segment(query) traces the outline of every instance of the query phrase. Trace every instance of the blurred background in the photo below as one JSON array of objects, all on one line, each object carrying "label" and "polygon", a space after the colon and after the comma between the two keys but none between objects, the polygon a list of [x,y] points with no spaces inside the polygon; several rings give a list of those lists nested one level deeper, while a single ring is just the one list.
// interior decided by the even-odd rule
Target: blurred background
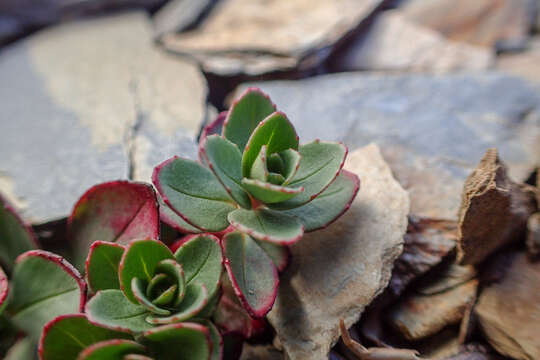
[{"label": "blurred background", "polygon": [[[488,148],[496,147],[514,182],[534,184],[540,162],[540,0],[82,0],[0,0],[0,190],[35,228],[41,240],[51,237],[65,238],[64,222],[76,200],[92,185],[114,179],[128,179],[149,182],[154,165],[174,155],[197,159],[197,140],[202,128],[228,107],[235,96],[250,86],[260,87],[291,120],[304,143],[316,138],[344,142],[351,151],[375,142],[394,175],[410,197],[409,237],[417,232],[421,243],[424,230],[434,226],[457,220],[463,184]],[[533,319],[524,329],[538,352],[539,323]],[[449,253],[455,242],[445,250],[441,244],[429,245],[428,251]],[[456,340],[454,332],[448,338],[438,337],[440,342]],[[494,357],[464,357],[459,359],[501,359]]]}]

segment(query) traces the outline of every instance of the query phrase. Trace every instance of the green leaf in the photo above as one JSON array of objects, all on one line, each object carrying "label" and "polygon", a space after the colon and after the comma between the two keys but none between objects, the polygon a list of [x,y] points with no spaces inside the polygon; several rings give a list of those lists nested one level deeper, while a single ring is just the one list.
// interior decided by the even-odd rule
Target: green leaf
[{"label": "green leaf", "polygon": [[70,314],[57,317],[48,323],[44,328],[39,347],[41,356],[41,360],[70,360],[77,359],[78,355],[87,347],[99,342],[114,339],[132,339],[129,334],[104,328],[93,324],[89,322],[85,315],[81,314]]},{"label": "green leaf", "polygon": [[262,181],[267,181],[269,173],[266,161],[267,149],[266,145],[263,145],[260,150],[260,151],[255,160],[250,170],[249,178],[250,178]]},{"label": "green leaf", "polygon": [[[160,220],[174,229],[182,233],[200,233],[203,231],[188,223],[168,206],[163,200],[160,195],[158,197]],[[165,241],[164,238],[160,240]]]},{"label": "green leaf", "polygon": [[249,177],[252,165],[259,154],[262,146],[267,145],[267,155],[280,152],[291,148],[295,150],[298,149],[298,137],[293,126],[284,114],[280,112],[275,112],[260,122],[253,132],[244,151],[242,158],[242,173],[244,177]]},{"label": "green leaf", "polygon": [[249,88],[233,103],[226,117],[223,130],[223,136],[237,145],[242,153],[252,133],[259,123],[269,115],[275,111],[275,107],[266,94],[262,93],[259,89]]},{"label": "green leaf", "polygon": [[242,156],[237,146],[228,140],[217,135],[212,135],[207,137],[202,149],[201,153],[209,167],[233,199],[244,208],[251,208],[251,202],[248,195],[241,186],[242,174],[241,166]]},{"label": "green leaf", "polygon": [[314,231],[325,227],[337,219],[347,210],[357,194],[359,187],[359,180],[357,176],[343,169],[333,183],[322,193],[312,201],[302,206],[289,210],[282,211],[283,213],[297,217],[304,225],[306,232],[310,231]]},{"label": "green leaf", "polygon": [[223,256],[221,247],[219,243],[219,239],[212,235],[206,234],[193,237],[178,248],[174,255],[178,263],[182,265],[185,277],[188,284],[194,281],[203,284],[206,288],[210,297],[213,297],[219,287],[219,282],[221,277],[222,271]]},{"label": "green leaf", "polygon": [[0,196],[0,265],[3,265],[9,272],[13,267],[17,256],[29,250],[35,249],[38,247],[35,235],[30,226],[25,225],[22,219],[19,217],[14,208],[9,205],[7,201]]},{"label": "green leaf", "polygon": [[[175,290],[176,297],[172,303],[173,306],[176,306],[180,304],[184,296],[186,291],[187,283],[184,272],[183,267],[173,259],[167,259],[158,263],[156,267],[156,272],[160,274],[166,274],[169,279],[176,279],[176,284],[173,285],[176,286],[176,292]],[[154,300],[155,305],[164,300],[161,295],[157,300]],[[151,296],[152,289],[149,286],[147,289],[147,296]]]},{"label": "green leaf", "polygon": [[293,188],[276,185],[272,184],[268,182],[263,182],[259,180],[244,178],[242,181],[244,188],[253,196],[264,203],[267,204],[282,202],[292,198],[304,191],[303,187]]},{"label": "green leaf", "polygon": [[266,253],[269,256],[279,272],[282,272],[287,266],[290,260],[291,255],[288,247],[281,245],[273,243],[267,241],[255,240],[257,243]]},{"label": "green leaf", "polygon": [[[31,338],[26,337],[19,340],[9,349],[4,358],[4,360],[32,360],[37,359],[37,355],[36,346],[35,342],[30,339]],[[45,358],[41,360],[46,360]]]},{"label": "green leaf", "polygon": [[93,242],[98,240],[126,244],[135,239],[149,238],[158,239],[159,235],[159,217],[157,199],[152,186],[148,184],[126,181],[114,181],[97,185],[88,190],[77,202],[68,221],[69,231],[74,250],[74,263],[76,267],[82,270],[90,247]]},{"label": "green leaf", "polygon": [[138,302],[131,288],[133,278],[137,278],[150,282],[154,276],[154,272],[157,265],[160,261],[167,259],[174,259],[173,255],[166,245],[156,240],[147,239],[134,241],[130,243],[124,253],[119,266],[119,274],[120,286],[127,299],[134,303]]},{"label": "green leaf", "polygon": [[208,328],[209,333],[212,346],[212,351],[211,355],[210,360],[223,360],[223,339],[219,331],[215,325],[210,321],[206,320],[197,321]]},{"label": "green leaf", "polygon": [[[147,311],[161,315],[170,315],[171,312],[169,310],[163,309],[156,305],[149,299],[147,297],[145,293],[145,282],[139,278],[133,278],[132,280],[131,289],[139,304],[148,310]],[[173,295],[176,288],[176,286],[173,290]]]},{"label": "green leaf", "polygon": [[0,314],[2,313],[7,303],[9,292],[9,286],[7,277],[2,268],[1,266],[0,269]]},{"label": "green leaf", "polygon": [[18,257],[11,280],[11,293],[7,311],[11,316],[11,321],[28,334],[36,342],[40,337],[43,326],[51,320],[60,315],[79,312],[83,310],[86,300],[86,284],[81,276],[75,268],[60,256],[41,250],[32,250]]},{"label": "green leaf", "polygon": [[197,315],[205,307],[208,302],[208,293],[206,288],[204,285],[193,282],[188,285],[182,302],[179,307],[179,311],[169,316],[165,316],[149,315],[146,319],[147,322],[153,324],[167,324],[185,321]]},{"label": "green leaf", "polygon": [[115,243],[100,241],[96,241],[91,246],[86,263],[86,272],[89,286],[92,292],[96,292],[100,290],[111,289],[120,289],[120,286],[118,276],[118,270],[121,259],[124,252],[124,248],[122,245]]},{"label": "green leaf", "polygon": [[298,170],[293,178],[287,185],[291,187],[304,187],[304,192],[298,196],[285,202],[271,205],[270,207],[277,209],[291,209],[305,204],[312,200],[328,187],[337,176],[343,165],[347,152],[347,148],[341,143],[326,142],[316,141],[300,146],[299,152],[302,158]]},{"label": "green leaf", "polygon": [[190,160],[174,157],[162,163],[154,169],[153,182],[166,204],[170,206],[176,213],[193,226],[205,231],[216,232],[223,230],[229,225],[227,221],[227,214],[236,208],[234,203],[221,184],[210,170],[195,162]]},{"label": "green leaf", "polygon": [[144,346],[130,340],[113,339],[99,342],[88,347],[82,352],[80,354],[77,360],[123,360],[125,355],[134,354],[143,354],[145,350]]},{"label": "green leaf", "polygon": [[283,245],[287,244],[291,244],[299,240],[302,236],[304,231],[302,223],[296,218],[279,212],[267,209],[250,210],[238,209],[229,214],[229,222],[238,230],[246,233],[257,239],[268,241]]},{"label": "green leaf", "polygon": [[162,360],[208,360],[211,354],[211,341],[208,329],[202,325],[193,323],[179,323],[161,326],[147,331],[142,334],[140,342],[148,347],[150,353],[157,359]]},{"label": "green leaf", "polygon": [[225,235],[223,239],[226,259],[225,266],[230,279],[236,294],[244,307],[251,316],[258,318],[265,316],[271,309],[274,303],[277,292],[279,281],[277,270],[269,256],[257,244],[249,235],[239,232],[232,232]]},{"label": "green leaf", "polygon": [[288,149],[278,153],[283,161],[283,169],[282,174],[284,177],[282,184],[284,186],[288,184],[292,179],[295,175],[300,165],[301,157],[300,153],[297,151],[292,149]]},{"label": "green leaf", "polygon": [[133,333],[145,331],[153,327],[153,326],[145,321],[149,313],[146,308],[138,304],[134,304],[125,297],[121,290],[110,289],[98,292],[88,303],[85,311],[90,322],[106,328]]}]

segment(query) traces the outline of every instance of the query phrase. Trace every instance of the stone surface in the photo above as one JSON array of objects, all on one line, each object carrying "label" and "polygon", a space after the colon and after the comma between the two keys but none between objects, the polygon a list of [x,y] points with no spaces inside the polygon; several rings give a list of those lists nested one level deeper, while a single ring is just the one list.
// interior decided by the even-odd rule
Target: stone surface
[{"label": "stone surface", "polygon": [[350,153],[345,164],[345,168],[359,175],[361,184],[360,190],[350,209],[337,221],[326,229],[305,235],[303,239],[292,247],[293,261],[281,278],[278,296],[268,318],[275,330],[288,357],[292,360],[326,360],[331,347],[339,335],[339,319],[344,318],[347,327],[356,322],[363,310],[386,286],[390,278],[393,263],[402,251],[403,237],[406,229],[409,201],[406,193],[395,180],[376,146],[370,145]]},{"label": "stone surface", "polygon": [[534,19],[530,12],[531,3],[536,0],[435,0],[428,1],[422,0],[409,0],[404,4],[403,11],[407,17],[416,22],[438,31],[450,39],[466,42],[477,45],[492,47],[502,50],[519,48],[524,46]]},{"label": "stone surface", "polygon": [[540,339],[538,335],[540,331],[540,262],[529,262],[525,253],[517,253],[510,268],[503,280],[484,289],[480,296],[475,310],[482,330],[489,343],[500,353],[515,359],[526,360],[540,359]]},{"label": "stone surface", "polygon": [[225,0],[218,3],[212,10],[207,18],[195,29],[179,34],[172,34],[163,37],[163,43],[168,50],[176,53],[187,54],[196,58],[202,65],[205,71],[223,75],[247,74],[255,75],[278,70],[287,70],[298,68],[302,70],[316,66],[326,59],[334,45],[355,28],[381,4],[383,0],[301,0],[291,1],[269,0]]},{"label": "stone surface", "polygon": [[315,138],[343,141],[352,150],[371,142],[377,142],[400,184],[409,191],[411,199],[411,213],[425,217],[455,219],[459,208],[461,188],[468,174],[473,170],[487,148],[497,146],[509,167],[510,175],[516,180],[525,180],[540,161],[540,93],[523,80],[494,72],[482,72],[477,74],[427,75],[395,75],[367,74],[359,72],[319,76],[299,81],[277,81],[245,84],[239,87],[240,92],[247,86],[258,86],[269,94],[278,108],[286,113],[298,131],[301,141],[307,142]]},{"label": "stone surface", "polygon": [[530,216],[527,223],[527,238],[526,243],[528,252],[534,259],[540,255],[540,211]]},{"label": "stone surface", "polygon": [[242,353],[240,360],[283,360],[284,356],[282,352],[278,351],[277,349],[270,345],[253,345],[245,342],[243,346]]},{"label": "stone surface", "polygon": [[426,273],[432,268],[437,265],[449,254],[455,250],[457,234],[457,225],[455,221],[440,220],[421,218],[411,215],[408,223],[407,232],[404,237],[404,248],[403,252],[395,262],[391,280],[387,290],[391,292],[394,299],[402,294],[411,281]]},{"label": "stone surface", "polygon": [[525,235],[527,220],[532,213],[536,211],[535,193],[522,185],[515,183],[509,178],[505,164],[501,161],[495,148],[490,148],[483,157],[478,166],[467,179],[464,185],[462,196],[462,203],[459,211],[458,260],[463,264],[478,264],[484,260],[497,249],[509,243],[519,241]]},{"label": "stone surface", "polygon": [[156,12],[153,16],[154,27],[157,38],[169,32],[179,32],[188,29],[192,26],[195,26],[197,22],[207,11],[211,10],[212,6],[216,1],[214,0],[172,0],[167,3]]},{"label": "stone surface", "polygon": [[173,154],[195,156],[196,152],[195,139],[204,116],[206,90],[203,77],[194,65],[173,59],[153,48],[151,24],[144,13],[127,13],[120,15],[67,24],[45,30],[6,49],[0,55],[0,77],[6,85],[0,88],[0,190],[19,207],[27,220],[40,223],[67,216],[77,198],[89,187],[99,182],[128,177],[149,182],[152,167]]},{"label": "stone surface", "polygon": [[431,295],[415,294],[404,299],[394,306],[391,311],[388,320],[391,326],[397,330],[407,339],[413,341],[422,339],[437,333],[446,326],[456,324],[461,320],[468,305],[475,301],[478,282],[477,280],[473,280],[457,286],[445,291]]},{"label": "stone surface", "polygon": [[459,70],[481,70],[489,68],[494,62],[494,55],[491,49],[449,40],[434,30],[415,23],[407,18],[397,9],[380,14],[366,32],[355,38],[344,53],[339,57],[335,66],[340,70],[370,70],[393,71],[425,71],[441,73]]},{"label": "stone surface", "polygon": [[105,0],[87,0],[83,1],[77,0],[2,0],[0,3],[0,45],[5,42],[35,29],[64,20],[89,15],[95,15],[96,13],[130,7],[134,7],[151,9],[162,4],[165,0],[117,0],[113,1]]},{"label": "stone surface", "polygon": [[540,36],[536,36],[529,41],[528,47],[524,52],[510,53],[504,53],[497,57],[496,68],[504,72],[515,75],[536,83],[540,83]]}]

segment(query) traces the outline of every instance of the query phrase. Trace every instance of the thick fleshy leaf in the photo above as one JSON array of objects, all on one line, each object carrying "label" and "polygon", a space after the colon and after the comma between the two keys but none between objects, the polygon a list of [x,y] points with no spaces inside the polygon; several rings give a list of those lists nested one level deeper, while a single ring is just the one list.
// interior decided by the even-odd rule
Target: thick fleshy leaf
[{"label": "thick fleshy leaf", "polygon": [[237,209],[229,214],[229,222],[238,230],[246,233],[257,239],[272,242],[279,244],[286,245],[291,244],[299,240],[302,236],[304,231],[302,223],[296,218],[277,211],[266,209],[251,210]]},{"label": "thick fleshy leaf", "polygon": [[31,338],[26,337],[19,340],[9,349],[4,358],[4,360],[32,360],[37,359],[37,355],[35,342]]},{"label": "thick fleshy leaf", "polygon": [[223,339],[219,331],[215,325],[211,321],[207,320],[202,320],[197,322],[207,327],[210,336],[212,347],[212,352],[209,360],[221,360],[223,357]]},{"label": "thick fleshy leaf", "polygon": [[126,244],[135,239],[149,238],[158,239],[159,235],[159,219],[157,199],[154,190],[149,184],[126,181],[115,181],[97,185],[91,188],[78,200],[68,221],[70,237],[74,248],[75,264],[79,269],[83,268],[86,257],[91,244],[98,240]]},{"label": "thick fleshy leaf", "polygon": [[242,153],[252,133],[260,122],[276,110],[274,105],[266,94],[255,88],[248,88],[232,105],[226,117],[223,129],[223,136],[237,145]]},{"label": "thick fleshy leaf", "polygon": [[297,151],[298,147],[298,137],[293,126],[284,114],[280,112],[275,112],[260,122],[253,132],[244,151],[242,158],[242,173],[244,177],[249,177],[250,170],[263,145],[267,145],[267,153],[269,156],[274,153],[278,153],[291,148]]},{"label": "thick fleshy leaf", "polygon": [[160,261],[167,259],[174,259],[173,254],[166,245],[156,240],[147,239],[145,240],[137,240],[130,243],[123,254],[119,267],[119,273],[120,287],[127,298],[134,303],[138,302],[131,288],[133,278],[137,278],[150,282],[154,276],[154,272],[157,265]]},{"label": "thick fleshy leaf", "polygon": [[206,140],[201,151],[206,163],[233,199],[241,206],[245,208],[251,208],[251,202],[247,194],[241,185],[242,175],[241,167],[242,155],[236,145],[228,140],[217,135],[210,135]]},{"label": "thick fleshy leaf", "polygon": [[196,282],[203,284],[206,288],[210,297],[212,297],[218,289],[222,271],[223,256],[221,247],[218,238],[209,234],[203,234],[191,238],[182,244],[175,253],[174,255],[178,263],[182,265],[187,283]]},{"label": "thick fleshy leaf", "polygon": [[0,265],[2,265],[9,270],[13,267],[17,256],[27,251],[38,248],[38,246],[35,235],[30,226],[27,226],[19,216],[13,207],[0,195]]},{"label": "thick fleshy leaf", "polygon": [[267,181],[269,173],[267,166],[267,161],[266,157],[267,155],[267,149],[266,145],[263,145],[260,150],[260,151],[255,160],[250,170],[249,178],[258,180],[263,181]]},{"label": "thick fleshy leaf", "polygon": [[7,301],[9,293],[9,286],[7,277],[2,268],[0,266],[0,315],[7,304]]},{"label": "thick fleshy leaf", "polygon": [[288,184],[292,179],[295,175],[299,168],[301,159],[301,154],[297,151],[292,149],[288,149],[283,151],[279,154],[283,162],[283,168],[282,175],[284,176],[284,180],[282,184],[284,186]]},{"label": "thick fleshy leaf", "polygon": [[[168,206],[163,200],[160,195],[158,197],[160,218],[163,222],[179,232],[186,234],[200,233],[203,231],[188,223]],[[161,241],[165,241],[163,237]]]},{"label": "thick fleshy leaf", "polygon": [[151,355],[160,360],[209,360],[211,355],[212,347],[209,330],[204,326],[200,324],[184,322],[186,323],[180,323],[161,326],[147,331],[142,334],[140,338],[140,342],[147,346]]},{"label": "thick fleshy leaf", "polygon": [[111,289],[120,289],[118,274],[119,264],[125,249],[122,245],[115,243],[100,241],[96,241],[91,245],[86,264],[86,272],[89,286],[92,292],[96,292],[100,290]]},{"label": "thick fleshy leaf", "polygon": [[205,286],[201,284],[192,282],[192,283],[188,285],[185,295],[182,302],[179,307],[180,311],[168,316],[149,315],[146,319],[146,321],[152,324],[167,324],[185,321],[197,315],[208,303],[208,292]]},{"label": "thick fleshy leaf", "polygon": [[89,321],[94,324],[107,328],[119,331],[123,331],[131,333],[136,333],[148,330],[154,326],[145,321],[149,313],[147,309],[140,305],[134,304],[128,300],[120,290],[110,289],[98,292],[88,303],[85,310]]},{"label": "thick fleshy leaf", "polygon": [[11,281],[11,293],[7,311],[11,315],[11,319],[19,328],[24,330],[34,340],[39,339],[43,326],[51,320],[60,315],[71,313],[82,312],[86,302],[86,284],[77,270],[60,256],[41,250],[33,250],[20,255],[17,259]]},{"label": "thick fleshy leaf", "polygon": [[[156,305],[146,296],[145,291],[145,281],[138,278],[133,278],[132,280],[131,289],[139,304],[144,307],[150,312],[155,313],[161,315],[170,315],[170,311],[166,309],[163,309]],[[175,287],[172,292],[173,292],[177,289]]]},{"label": "thick fleshy leaf", "polygon": [[347,148],[341,143],[326,142],[316,141],[300,146],[299,151],[301,158],[300,165],[294,177],[288,184],[289,187],[304,187],[304,192],[298,196],[285,202],[271,205],[272,208],[281,209],[288,209],[297,207],[309,202],[315,198],[330,185],[340,172],[347,154]]},{"label": "thick fleshy leaf", "polygon": [[342,170],[337,178],[331,184],[327,189],[312,201],[302,206],[289,210],[282,211],[283,213],[298,217],[303,224],[306,232],[320,229],[325,227],[337,219],[349,208],[359,189],[360,183],[356,175],[345,170]]},{"label": "thick fleshy leaf", "polygon": [[94,325],[88,321],[85,315],[81,314],[71,314],[59,316],[45,325],[39,345],[39,351],[41,360],[72,360],[77,359],[78,355],[87,347],[98,342],[114,339],[131,339],[130,335],[124,332],[115,331]]},{"label": "thick fleshy leaf", "polygon": [[131,340],[113,339],[111,340],[101,341],[90,346],[80,353],[77,360],[123,360],[125,355],[134,354],[143,354],[145,350],[145,347]]},{"label": "thick fleshy leaf", "polygon": [[267,324],[264,318],[254,318],[250,316],[240,302],[236,295],[228,275],[226,275],[223,280],[223,294],[220,299],[213,318],[214,323],[221,329],[223,334],[240,334],[243,338],[247,339],[260,334],[265,331]]},{"label": "thick fleshy leaf", "polygon": [[228,225],[227,214],[237,207],[221,184],[210,170],[195,162],[190,160],[174,157],[162,163],[154,169],[153,182],[166,204],[188,223],[202,230],[214,232],[224,230]]},{"label": "thick fleshy leaf", "polygon": [[257,244],[261,247],[272,260],[279,272],[282,272],[288,266],[290,259],[291,255],[290,250],[288,246],[282,245],[277,244],[266,241],[256,240]]},{"label": "thick fleshy leaf", "polygon": [[276,185],[258,180],[245,178],[242,180],[242,184],[247,191],[253,196],[257,199],[264,203],[268,204],[282,202],[291,199],[299,194],[304,191],[303,187],[299,187],[293,188]]},{"label": "thick fleshy leaf", "polygon": [[239,232],[233,232],[226,235],[223,239],[223,244],[226,258],[225,262],[225,266],[237,297],[251,316],[258,318],[265,316],[271,309],[274,303],[276,297],[279,280],[277,270],[269,256],[257,244],[249,235]]}]

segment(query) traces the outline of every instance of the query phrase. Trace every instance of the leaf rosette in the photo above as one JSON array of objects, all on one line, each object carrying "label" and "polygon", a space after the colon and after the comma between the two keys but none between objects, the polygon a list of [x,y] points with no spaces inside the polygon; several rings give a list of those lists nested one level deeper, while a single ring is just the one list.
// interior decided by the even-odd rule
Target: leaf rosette
[{"label": "leaf rosette", "polygon": [[[278,281],[276,270],[282,271],[288,263],[288,246],[299,240],[305,232],[321,229],[333,222],[348,209],[359,188],[359,181],[357,176],[342,169],[348,150],[342,143],[316,140],[301,146],[295,129],[285,114],[279,111],[266,95],[256,88],[249,88],[233,104],[228,112],[220,114],[216,120],[203,129],[199,145],[199,162],[175,156],[155,167],[152,179],[159,193],[161,202],[160,215],[161,219],[178,230],[189,233],[207,232],[218,233],[225,231],[224,244],[227,270],[237,294],[251,316],[263,317],[273,306]],[[243,276],[253,269],[257,270],[260,279],[247,279]]]},{"label": "leaf rosette", "polygon": [[[97,241],[92,245],[86,264],[89,286],[96,294],[89,302],[86,309],[90,321],[102,326],[134,333],[148,330],[155,326],[181,322],[196,317],[203,318],[207,316],[206,311],[218,295],[219,282],[222,271],[222,252],[218,239],[211,235],[197,235],[184,242],[173,254],[169,248],[159,241],[149,239],[132,241],[127,247],[114,243]],[[110,280],[111,271],[118,274],[117,279]]]}]

